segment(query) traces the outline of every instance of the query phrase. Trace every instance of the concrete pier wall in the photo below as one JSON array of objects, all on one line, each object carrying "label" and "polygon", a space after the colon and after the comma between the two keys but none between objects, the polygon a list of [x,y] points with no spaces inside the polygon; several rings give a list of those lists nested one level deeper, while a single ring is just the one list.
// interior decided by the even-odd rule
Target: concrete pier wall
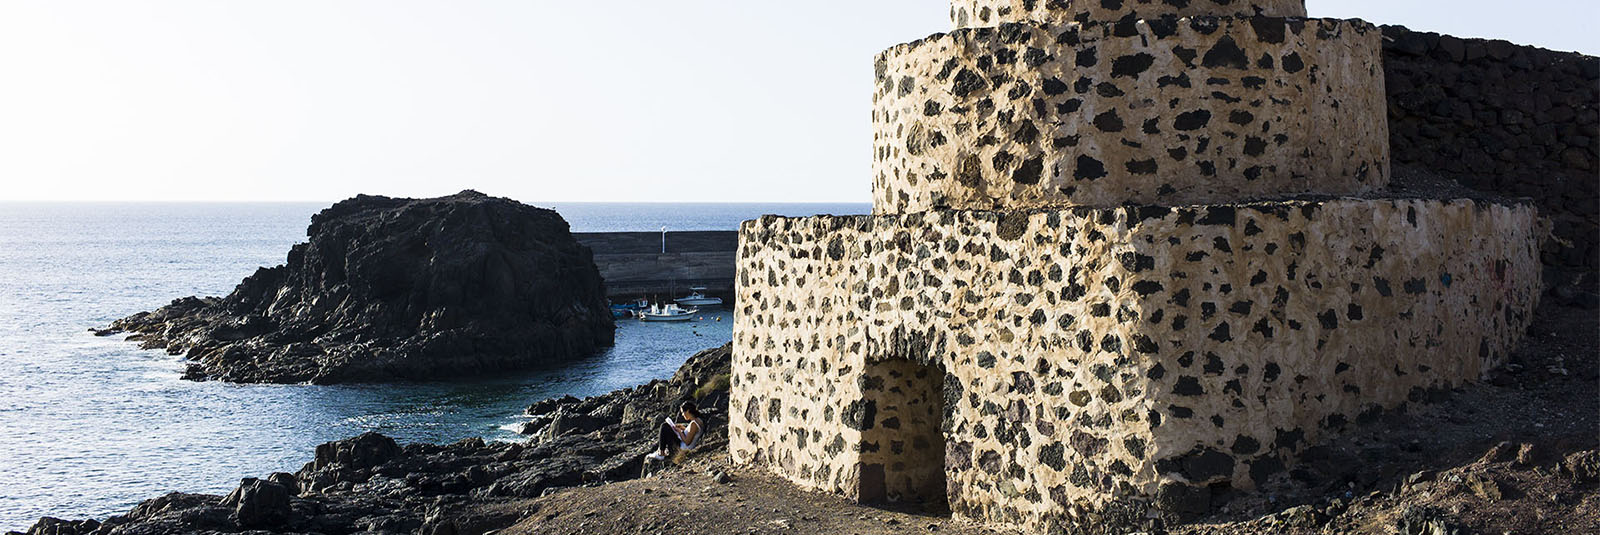
[{"label": "concrete pier wall", "polygon": [[650,297],[662,298],[684,295],[690,286],[705,286],[709,294],[727,298],[731,297],[736,265],[737,231],[685,231],[667,233],[666,252],[662,254],[662,234],[655,232],[573,233],[579,242],[593,249],[595,262],[605,282],[608,298]]}]

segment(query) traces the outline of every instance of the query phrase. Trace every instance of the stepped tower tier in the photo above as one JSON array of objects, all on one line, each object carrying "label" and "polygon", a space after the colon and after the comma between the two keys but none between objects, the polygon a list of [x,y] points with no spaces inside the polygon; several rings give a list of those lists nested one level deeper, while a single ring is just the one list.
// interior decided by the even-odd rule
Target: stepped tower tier
[{"label": "stepped tower tier", "polygon": [[877,214],[944,209],[987,209],[1083,206],[1106,207],[1130,203],[1173,205],[1223,202],[1314,193],[1350,195],[1381,189],[1389,180],[1389,156],[1380,31],[1359,20],[1197,17],[1107,23],[1019,24],[960,30],[895,47],[878,56],[875,101],[874,201]]},{"label": "stepped tower tier", "polygon": [[760,219],[741,226],[730,399],[729,448],[734,462],[762,465],[803,486],[836,492],[864,502],[923,501],[981,521],[1023,525],[1036,532],[1127,532],[1208,511],[1214,489],[1248,490],[1280,477],[1313,445],[1353,423],[1430,399],[1503,363],[1527,326],[1540,292],[1537,212],[1529,203],[1389,192],[1390,151],[1380,30],[1360,20],[1307,19],[1301,0],[952,0],[957,30],[892,48],[877,57],[874,99],[874,216]]},{"label": "stepped tower tier", "polygon": [[764,464],[802,485],[865,500],[934,501],[968,518],[1030,526],[1036,533],[1060,533],[1072,527],[1143,525],[1149,516],[1204,511],[1214,484],[1245,490],[1280,476],[1300,451],[1360,420],[1443,393],[1504,362],[1529,321],[1541,287],[1531,205],[1399,198],[1287,201],[1205,206],[986,212],[970,211],[792,219],[769,216],[741,227],[729,418],[730,453],[736,462]]},{"label": "stepped tower tier", "polygon": [[950,15],[955,28],[983,27],[1015,22],[1044,22],[1049,23],[1151,19],[1163,17],[1224,16],[1305,17],[1306,9],[1303,0],[953,0]]}]

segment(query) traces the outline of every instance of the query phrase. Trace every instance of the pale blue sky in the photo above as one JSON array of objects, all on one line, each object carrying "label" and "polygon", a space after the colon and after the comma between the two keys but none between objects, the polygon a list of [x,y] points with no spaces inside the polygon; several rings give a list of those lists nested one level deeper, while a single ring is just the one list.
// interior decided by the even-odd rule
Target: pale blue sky
[{"label": "pale blue sky", "polygon": [[[333,200],[361,193],[430,197],[469,188],[528,201],[867,201],[870,194],[872,56],[881,49],[948,29],[947,3],[939,0],[728,1],[292,0],[260,1],[0,0],[0,200]],[[1556,49],[1600,53],[1600,2],[1593,0],[1309,0],[1312,16],[1354,17],[1465,36],[1493,37]]]}]

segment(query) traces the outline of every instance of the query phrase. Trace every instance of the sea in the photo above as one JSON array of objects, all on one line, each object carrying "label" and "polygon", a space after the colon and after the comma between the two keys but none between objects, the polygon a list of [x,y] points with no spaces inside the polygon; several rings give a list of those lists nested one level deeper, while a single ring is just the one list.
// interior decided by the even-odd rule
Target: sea
[{"label": "sea", "polygon": [[[336,385],[245,385],[181,380],[182,358],[113,337],[94,337],[88,330],[188,295],[224,295],[258,267],[282,264],[291,245],[303,241],[310,217],[327,205],[311,203],[0,203],[0,532],[25,529],[42,516],[102,519],[169,491],[225,494],[243,478],[299,469],[319,444],[374,430],[405,442],[447,443],[473,437],[489,440],[519,440],[513,429],[524,420],[519,414],[533,401],[566,395],[585,397],[670,376],[693,353],[731,340],[731,311],[708,311],[706,320],[682,324],[619,322],[615,346],[595,356],[558,366],[491,378],[432,383]],[[529,203],[558,210],[576,232],[687,230],[735,230],[741,221],[764,215],[862,214],[870,212],[870,204]]]}]

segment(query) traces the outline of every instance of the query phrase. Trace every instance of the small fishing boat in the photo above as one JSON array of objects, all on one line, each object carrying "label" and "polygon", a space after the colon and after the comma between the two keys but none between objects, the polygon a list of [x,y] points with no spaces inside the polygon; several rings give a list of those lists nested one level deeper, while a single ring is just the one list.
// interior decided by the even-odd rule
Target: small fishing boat
[{"label": "small fishing boat", "polygon": [[704,294],[706,287],[690,287],[691,292],[689,296],[673,299],[678,304],[684,306],[692,306],[696,307],[707,306],[717,306],[722,304],[722,299],[715,297],[709,297]]},{"label": "small fishing boat", "polygon": [[642,321],[651,322],[675,322],[690,321],[698,310],[694,308],[685,309],[675,304],[656,305],[636,311]]},{"label": "small fishing boat", "polygon": [[610,309],[614,319],[620,319],[634,317],[638,311],[650,307],[648,300],[640,299],[632,302],[617,304],[619,303],[611,303]]}]

